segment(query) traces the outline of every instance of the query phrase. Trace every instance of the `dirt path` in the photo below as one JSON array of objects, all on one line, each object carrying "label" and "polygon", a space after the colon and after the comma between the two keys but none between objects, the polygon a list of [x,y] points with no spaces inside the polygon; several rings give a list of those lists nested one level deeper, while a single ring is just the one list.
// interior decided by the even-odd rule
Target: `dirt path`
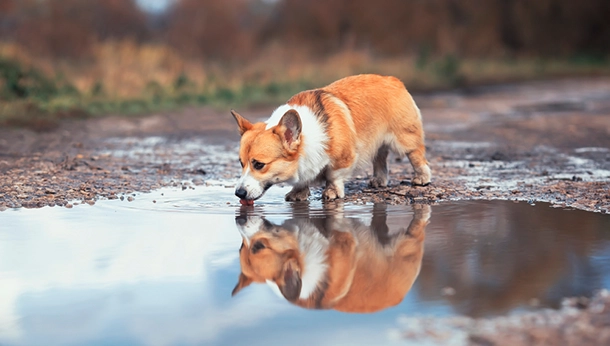
[{"label": "dirt path", "polygon": [[[428,158],[433,170],[433,184],[425,188],[411,188],[410,183],[411,169],[408,162],[390,158],[391,181],[389,189],[373,190],[367,187],[367,172],[359,172],[347,185],[347,200],[352,202],[429,203],[460,199],[513,199],[534,202],[539,201],[610,214],[610,79],[587,79],[524,83],[414,96],[422,111],[427,135]],[[229,112],[190,108],[178,112],[157,114],[135,118],[110,117],[62,123],[54,132],[37,133],[22,129],[0,129],[0,211],[8,208],[54,206],[71,206],[73,201],[92,204],[98,199],[134,198],[131,194],[170,185],[200,185],[220,180],[228,184],[240,174],[236,153],[238,137]],[[268,117],[271,108],[240,112],[252,119]]]},{"label": "dirt path", "polygon": [[[359,172],[347,185],[347,200],[353,203],[382,202],[394,204],[438,202],[463,199],[509,199],[550,202],[559,207],[565,206],[610,214],[610,78],[529,83],[414,96],[422,110],[427,135],[428,157],[433,170],[433,185],[423,188],[412,188],[409,182],[411,170],[407,162],[390,158],[391,182],[389,189],[373,190],[367,187],[367,172]],[[240,173],[236,152],[238,137],[229,112],[190,108],[177,112],[134,118],[111,117],[62,123],[55,131],[40,133],[19,129],[0,129],[0,211],[9,208],[55,206],[71,207],[77,203],[94,204],[97,199],[133,199],[135,194],[170,185],[186,188],[195,185],[218,184],[230,185]],[[486,319],[455,317],[443,319],[407,318],[399,336],[415,343],[466,345],[564,344],[569,345],[606,344],[610,338],[608,332],[610,301],[606,290],[588,301],[569,300],[561,311],[544,310],[526,314]],[[265,118],[271,109],[240,111],[250,119]],[[312,198],[321,198],[319,189]]]}]

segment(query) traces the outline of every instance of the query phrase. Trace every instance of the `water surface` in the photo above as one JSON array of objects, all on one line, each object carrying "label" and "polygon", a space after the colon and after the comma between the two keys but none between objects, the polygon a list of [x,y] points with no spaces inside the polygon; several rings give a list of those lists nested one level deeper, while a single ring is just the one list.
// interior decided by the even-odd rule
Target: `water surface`
[{"label": "water surface", "polygon": [[[101,201],[94,206],[80,205],[73,209],[55,208],[9,210],[0,214],[0,345],[48,345],[119,344],[128,345],[341,344],[388,344],[398,341],[401,316],[446,315],[492,316],[544,307],[558,307],[563,297],[590,294],[597,289],[610,287],[610,216],[506,201],[451,202],[429,207],[323,204],[319,202],[292,204],[281,201],[285,189],[275,188],[254,208],[240,210],[230,188],[208,187],[185,191],[168,189],[137,196],[135,201]],[[353,250],[363,260],[346,268],[358,268],[358,273],[367,273],[371,263],[387,263],[387,268],[369,273],[370,300],[382,300],[372,291],[387,289],[388,300],[371,313],[341,313],[358,305],[352,302],[310,306],[326,309],[308,309],[292,304],[274,284],[252,282],[231,297],[243,269],[239,258],[244,234],[251,240],[259,232],[283,233],[282,245],[295,236],[303,243],[309,240],[333,245],[350,244],[347,234],[357,241]],[[348,286],[337,301],[363,293]],[[323,258],[320,269],[327,276],[330,261]],[[378,280],[387,271],[389,279]]]}]

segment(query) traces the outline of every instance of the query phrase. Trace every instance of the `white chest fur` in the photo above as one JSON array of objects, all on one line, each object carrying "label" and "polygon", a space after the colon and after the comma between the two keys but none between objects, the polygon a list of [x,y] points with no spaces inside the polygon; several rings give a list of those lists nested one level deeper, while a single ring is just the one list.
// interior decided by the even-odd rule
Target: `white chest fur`
[{"label": "white chest fur", "polygon": [[303,184],[304,185],[309,183],[316,179],[320,172],[331,162],[326,150],[328,142],[328,137],[325,130],[324,125],[320,123],[312,110],[306,106],[292,105],[286,104],[277,108],[266,122],[268,129],[277,125],[282,117],[288,110],[293,109],[297,111],[300,117],[302,125],[301,140],[301,145],[303,149],[301,156],[299,158],[299,166],[295,176],[288,182],[295,185]]}]

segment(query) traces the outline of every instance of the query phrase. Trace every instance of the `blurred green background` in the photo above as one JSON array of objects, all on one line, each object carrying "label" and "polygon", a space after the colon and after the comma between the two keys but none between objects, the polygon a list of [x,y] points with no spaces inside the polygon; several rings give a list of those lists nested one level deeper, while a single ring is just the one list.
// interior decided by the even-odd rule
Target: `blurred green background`
[{"label": "blurred green background", "polygon": [[27,126],[42,130],[52,128],[62,118],[81,118],[110,114],[139,114],[191,105],[208,105],[214,107],[240,107],[276,104],[298,91],[323,85],[344,76],[360,73],[379,73],[399,76],[411,91],[443,89],[530,79],[610,74],[610,0],[223,0],[0,0],[0,126]]}]

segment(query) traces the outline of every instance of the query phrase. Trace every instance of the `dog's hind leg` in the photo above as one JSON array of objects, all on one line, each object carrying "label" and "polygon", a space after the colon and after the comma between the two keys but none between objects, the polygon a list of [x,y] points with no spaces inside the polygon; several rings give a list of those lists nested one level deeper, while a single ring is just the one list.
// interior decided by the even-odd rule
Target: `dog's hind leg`
[{"label": "dog's hind leg", "polygon": [[396,151],[397,154],[402,155],[406,154],[414,170],[415,174],[411,181],[413,185],[425,186],[431,183],[431,171],[429,167],[428,162],[425,157],[426,150],[423,138],[423,130],[419,127],[414,127],[416,128],[406,130],[396,138],[391,148]]},{"label": "dog's hind leg", "polygon": [[406,153],[414,170],[415,174],[412,180],[412,185],[416,185],[423,186],[429,185],[431,181],[431,171],[429,167],[428,163],[425,157],[425,147],[422,142],[416,149]]},{"label": "dog's hind leg", "polygon": [[369,184],[372,188],[376,188],[383,187],[387,186],[388,180],[388,168],[387,159],[389,151],[389,147],[386,145],[382,145],[379,149],[373,161],[373,177],[370,179]]}]

